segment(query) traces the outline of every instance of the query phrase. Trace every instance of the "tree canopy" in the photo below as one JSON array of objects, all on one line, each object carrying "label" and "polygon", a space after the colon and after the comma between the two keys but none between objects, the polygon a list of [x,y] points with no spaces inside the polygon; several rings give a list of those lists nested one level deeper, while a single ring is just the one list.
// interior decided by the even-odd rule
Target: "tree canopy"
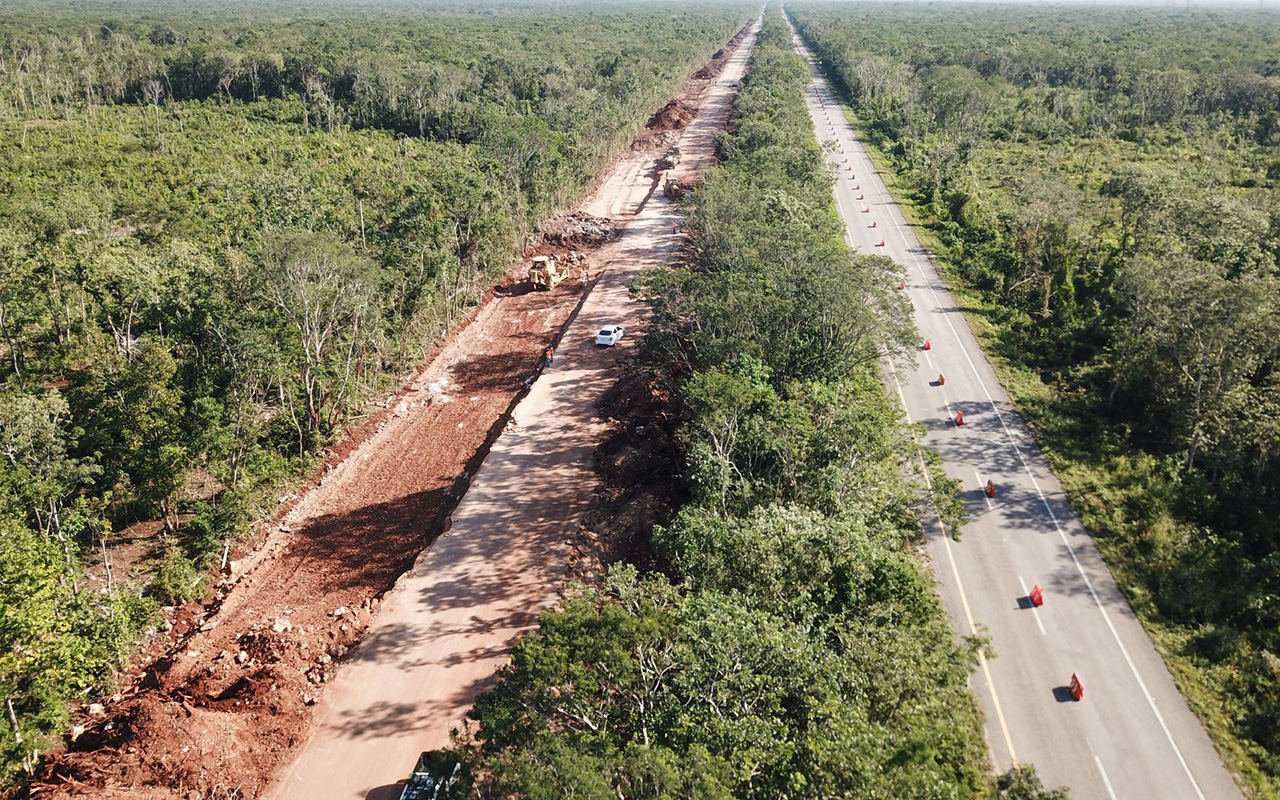
[{"label": "tree canopy", "polygon": [[[66,703],[103,693],[157,607],[201,597],[212,558],[243,535],[367,402],[420,362],[519,254],[529,231],[572,204],[658,108],[748,20],[748,4],[492,6],[480,14],[459,5],[334,4],[300,7],[246,3],[54,4],[5,3],[0,15],[0,545],[4,552],[0,637],[0,786],[66,732]],[[153,519],[163,526],[155,552],[127,575],[110,569],[121,531]]]},{"label": "tree canopy", "polygon": [[[770,10],[738,100],[737,127],[720,142],[725,159],[684,202],[689,240],[687,267],[647,275],[639,287],[655,310],[641,349],[648,366],[674,390],[680,417],[681,477],[692,498],[670,523],[655,530],[651,544],[660,571],[616,563],[602,587],[580,591],[540,618],[538,628],[518,644],[497,685],[475,704],[478,742],[471,751],[478,797],[696,798],[911,798],[1048,797],[1031,769],[998,781],[989,775],[977,704],[967,685],[976,654],[957,642],[912,546],[919,527],[908,479],[914,447],[880,381],[881,357],[893,351],[906,326],[904,300],[871,287],[895,269],[887,260],[856,255],[843,246],[828,175],[802,100],[810,76],[779,13]],[[825,270],[834,274],[817,288],[797,285]],[[817,297],[843,280],[853,288]]]}]

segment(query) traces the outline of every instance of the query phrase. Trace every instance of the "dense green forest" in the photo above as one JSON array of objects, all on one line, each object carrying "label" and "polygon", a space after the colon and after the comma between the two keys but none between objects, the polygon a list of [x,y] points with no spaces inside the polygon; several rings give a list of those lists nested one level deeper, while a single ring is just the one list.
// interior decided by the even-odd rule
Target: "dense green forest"
[{"label": "dense green forest", "polygon": [[584,590],[541,617],[539,628],[519,644],[498,685],[477,702],[478,743],[472,757],[480,797],[575,798],[884,798],[1061,797],[1041,790],[1033,772],[989,778],[979,712],[966,683],[976,654],[957,645],[930,582],[911,548],[919,525],[906,475],[916,454],[899,412],[880,384],[880,359],[915,342],[905,303],[893,289],[897,268],[888,258],[858,255],[843,244],[826,163],[802,99],[810,71],[791,46],[789,29],[775,10],[769,14],[736,107],[736,129],[721,139],[722,162],[685,204],[690,260],[687,268],[650,274],[640,287],[655,311],[641,350],[650,370],[673,389],[681,423],[676,434],[689,501],[651,540],[658,570],[615,564],[602,590]]},{"label": "dense green forest", "polygon": [[1259,797],[1280,795],[1280,444],[1280,15],[1252,10],[1197,11],[864,4],[839,6],[805,2],[793,7],[800,29],[844,90],[867,137],[897,173],[900,192],[911,202],[1010,390],[1036,427],[1071,497],[1189,698],[1233,763],[1240,762]]},{"label": "dense green forest", "polygon": [[[12,5],[0,16],[0,493],[0,785],[66,728],[65,703],[102,693],[158,605],[201,596],[208,561],[273,504],[281,486],[308,466],[367,397],[416,364],[516,255],[527,231],[577,197],[653,112],[751,16],[747,5],[630,7],[595,3],[466,12],[379,6],[302,12],[260,5]],[[123,529],[147,518],[163,520],[167,543],[158,562],[112,571],[112,552]]]}]

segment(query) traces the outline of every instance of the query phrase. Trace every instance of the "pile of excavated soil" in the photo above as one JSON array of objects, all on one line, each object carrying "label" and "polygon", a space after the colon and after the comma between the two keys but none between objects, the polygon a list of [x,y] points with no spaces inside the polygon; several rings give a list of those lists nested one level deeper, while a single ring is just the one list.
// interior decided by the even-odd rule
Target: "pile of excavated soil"
[{"label": "pile of excavated soil", "polygon": [[697,79],[711,79],[717,77],[723,69],[724,65],[732,51],[726,48],[722,48],[715,53],[710,63],[705,66],[695,73],[693,77]]},{"label": "pile of excavated soil", "polygon": [[740,30],[730,41],[727,46],[717,51],[713,56],[710,62],[692,76],[696,79],[710,80],[719,76],[727,62],[746,35],[749,29],[749,25]]},{"label": "pile of excavated soil", "polygon": [[684,100],[677,98],[669,102],[646,123],[646,129],[652,131],[665,131],[683,129],[696,114],[696,108]]},{"label": "pile of excavated soil", "polygon": [[678,142],[681,134],[679,130],[665,130],[657,131],[645,129],[638,134],[630,147],[631,151],[665,151]]},{"label": "pile of excavated soil", "polygon": [[665,106],[650,119],[636,137],[631,146],[632,151],[664,151],[679,140],[680,132],[696,112],[696,103],[704,91],[719,75],[742,41],[748,34],[752,24],[748,24],[738,31],[726,46],[716,52],[710,62],[692,76],[684,85],[679,95]]},{"label": "pile of excavated soil", "polygon": [[[665,149],[679,140],[681,131],[696,114],[696,107],[681,97],[671,101],[653,116],[632,143],[630,150],[654,150]],[[690,82],[704,88],[709,81],[695,80]],[[696,94],[690,95],[696,99]]]},{"label": "pile of excavated soil", "polygon": [[617,237],[618,229],[614,221],[575,211],[558,218],[549,223],[528,241],[528,250],[532,251],[544,245],[556,248],[599,247]]}]

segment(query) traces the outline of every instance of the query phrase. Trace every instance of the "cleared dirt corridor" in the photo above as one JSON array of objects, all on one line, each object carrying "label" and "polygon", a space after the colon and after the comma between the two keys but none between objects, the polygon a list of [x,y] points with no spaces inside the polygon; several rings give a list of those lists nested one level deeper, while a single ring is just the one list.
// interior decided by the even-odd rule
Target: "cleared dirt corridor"
[{"label": "cleared dirt corridor", "polygon": [[[489,684],[518,635],[534,625],[538,613],[555,602],[570,542],[596,483],[591,460],[606,431],[595,403],[618,378],[617,361],[628,354],[644,324],[645,306],[629,296],[628,285],[640,271],[669,264],[677,255],[683,238],[671,230],[676,207],[656,192],[623,227],[619,238],[595,254],[603,272],[561,340],[554,360],[515,411],[511,425],[501,434],[453,516],[454,523],[386,597],[380,614],[322,699],[311,737],[268,796],[274,800],[394,798],[420,750],[448,746],[450,730],[461,725],[477,693]],[[716,131],[724,126],[754,38],[748,38],[726,65],[719,82],[708,87],[700,112],[681,137],[682,150],[698,150],[689,162],[708,163]],[[628,333],[619,346],[604,349],[593,344],[596,331],[610,323],[625,324]],[[631,193],[633,186],[605,181],[604,190]],[[653,180],[651,169],[632,180]]]},{"label": "cleared dirt corridor", "polygon": [[[32,787],[34,796],[114,798],[262,797],[364,797],[407,776],[418,751],[443,744],[520,633],[554,600],[565,560],[564,545],[595,486],[591,458],[604,430],[594,402],[617,377],[615,364],[634,343],[643,311],[628,298],[627,284],[638,270],[667,263],[681,244],[671,231],[670,206],[657,189],[656,157],[680,135],[710,142],[731,108],[730,82],[739,78],[749,46],[719,57],[672,102],[703,111],[676,127],[654,122],[581,208],[616,209],[611,221],[571,215],[556,252],[576,248],[587,261],[553,292],[530,292],[513,274],[448,341],[412,381],[331,454],[320,479],[275,520],[259,548],[239,558],[216,603],[177,610],[172,642],[142,663],[69,751],[51,756]],[[589,339],[603,322],[620,322],[630,329],[620,348],[596,350]],[[574,319],[557,348],[555,363],[531,386],[544,349]],[[622,230],[602,247],[610,225]]]}]

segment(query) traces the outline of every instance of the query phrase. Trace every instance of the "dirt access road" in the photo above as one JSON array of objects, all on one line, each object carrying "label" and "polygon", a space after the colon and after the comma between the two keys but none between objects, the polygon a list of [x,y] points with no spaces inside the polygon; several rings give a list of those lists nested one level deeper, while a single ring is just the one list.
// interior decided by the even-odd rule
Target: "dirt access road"
[{"label": "dirt access road", "polygon": [[[518,634],[554,599],[567,536],[594,486],[590,460],[603,428],[592,407],[601,390],[616,378],[613,365],[634,339],[635,329],[619,351],[595,351],[588,338],[603,320],[639,321],[640,310],[627,298],[626,285],[637,269],[666,262],[677,247],[654,171],[655,158],[685,130],[709,140],[706,129],[723,126],[731,104],[727,76],[714,83],[722,67],[741,73],[745,49],[723,51],[660,112],[585,207],[619,207],[617,221],[571,215],[546,236],[536,252],[585,252],[587,268],[551,292],[527,292],[516,274],[478,309],[412,382],[331,455],[316,483],[274,521],[259,548],[241,556],[215,603],[173,613],[173,642],[122,682],[127,688],[84,722],[86,729],[66,752],[51,756],[29,790],[36,797],[155,798],[260,797],[284,766],[290,766],[274,796],[363,797],[368,789],[406,776],[419,749],[441,745]],[[554,363],[515,410],[548,342],[577,314]],[[626,223],[617,239],[609,229]]]},{"label": "dirt access road", "polygon": [[[322,699],[311,737],[268,796],[274,800],[394,798],[420,750],[447,746],[451,729],[461,726],[476,694],[488,684],[518,636],[533,625],[537,614],[554,603],[578,520],[596,486],[592,458],[606,431],[595,404],[619,377],[617,364],[631,349],[643,324],[646,306],[629,296],[629,283],[642,270],[671,263],[682,244],[672,228],[676,207],[657,193],[627,221],[618,240],[597,252],[602,274],[565,333],[554,359],[515,411],[510,427],[499,437],[453,516],[453,528],[432,546],[386,598],[380,614]],[[754,38],[748,38],[724,68],[720,82],[709,87],[697,116],[686,129],[680,144],[691,162],[711,159],[710,144],[727,120],[735,90],[729,84],[741,78]],[[653,177],[623,163],[621,192],[611,180],[603,184],[611,199],[643,188]],[[628,333],[619,347],[601,348],[593,344],[597,330],[607,323],[626,324]]]}]

